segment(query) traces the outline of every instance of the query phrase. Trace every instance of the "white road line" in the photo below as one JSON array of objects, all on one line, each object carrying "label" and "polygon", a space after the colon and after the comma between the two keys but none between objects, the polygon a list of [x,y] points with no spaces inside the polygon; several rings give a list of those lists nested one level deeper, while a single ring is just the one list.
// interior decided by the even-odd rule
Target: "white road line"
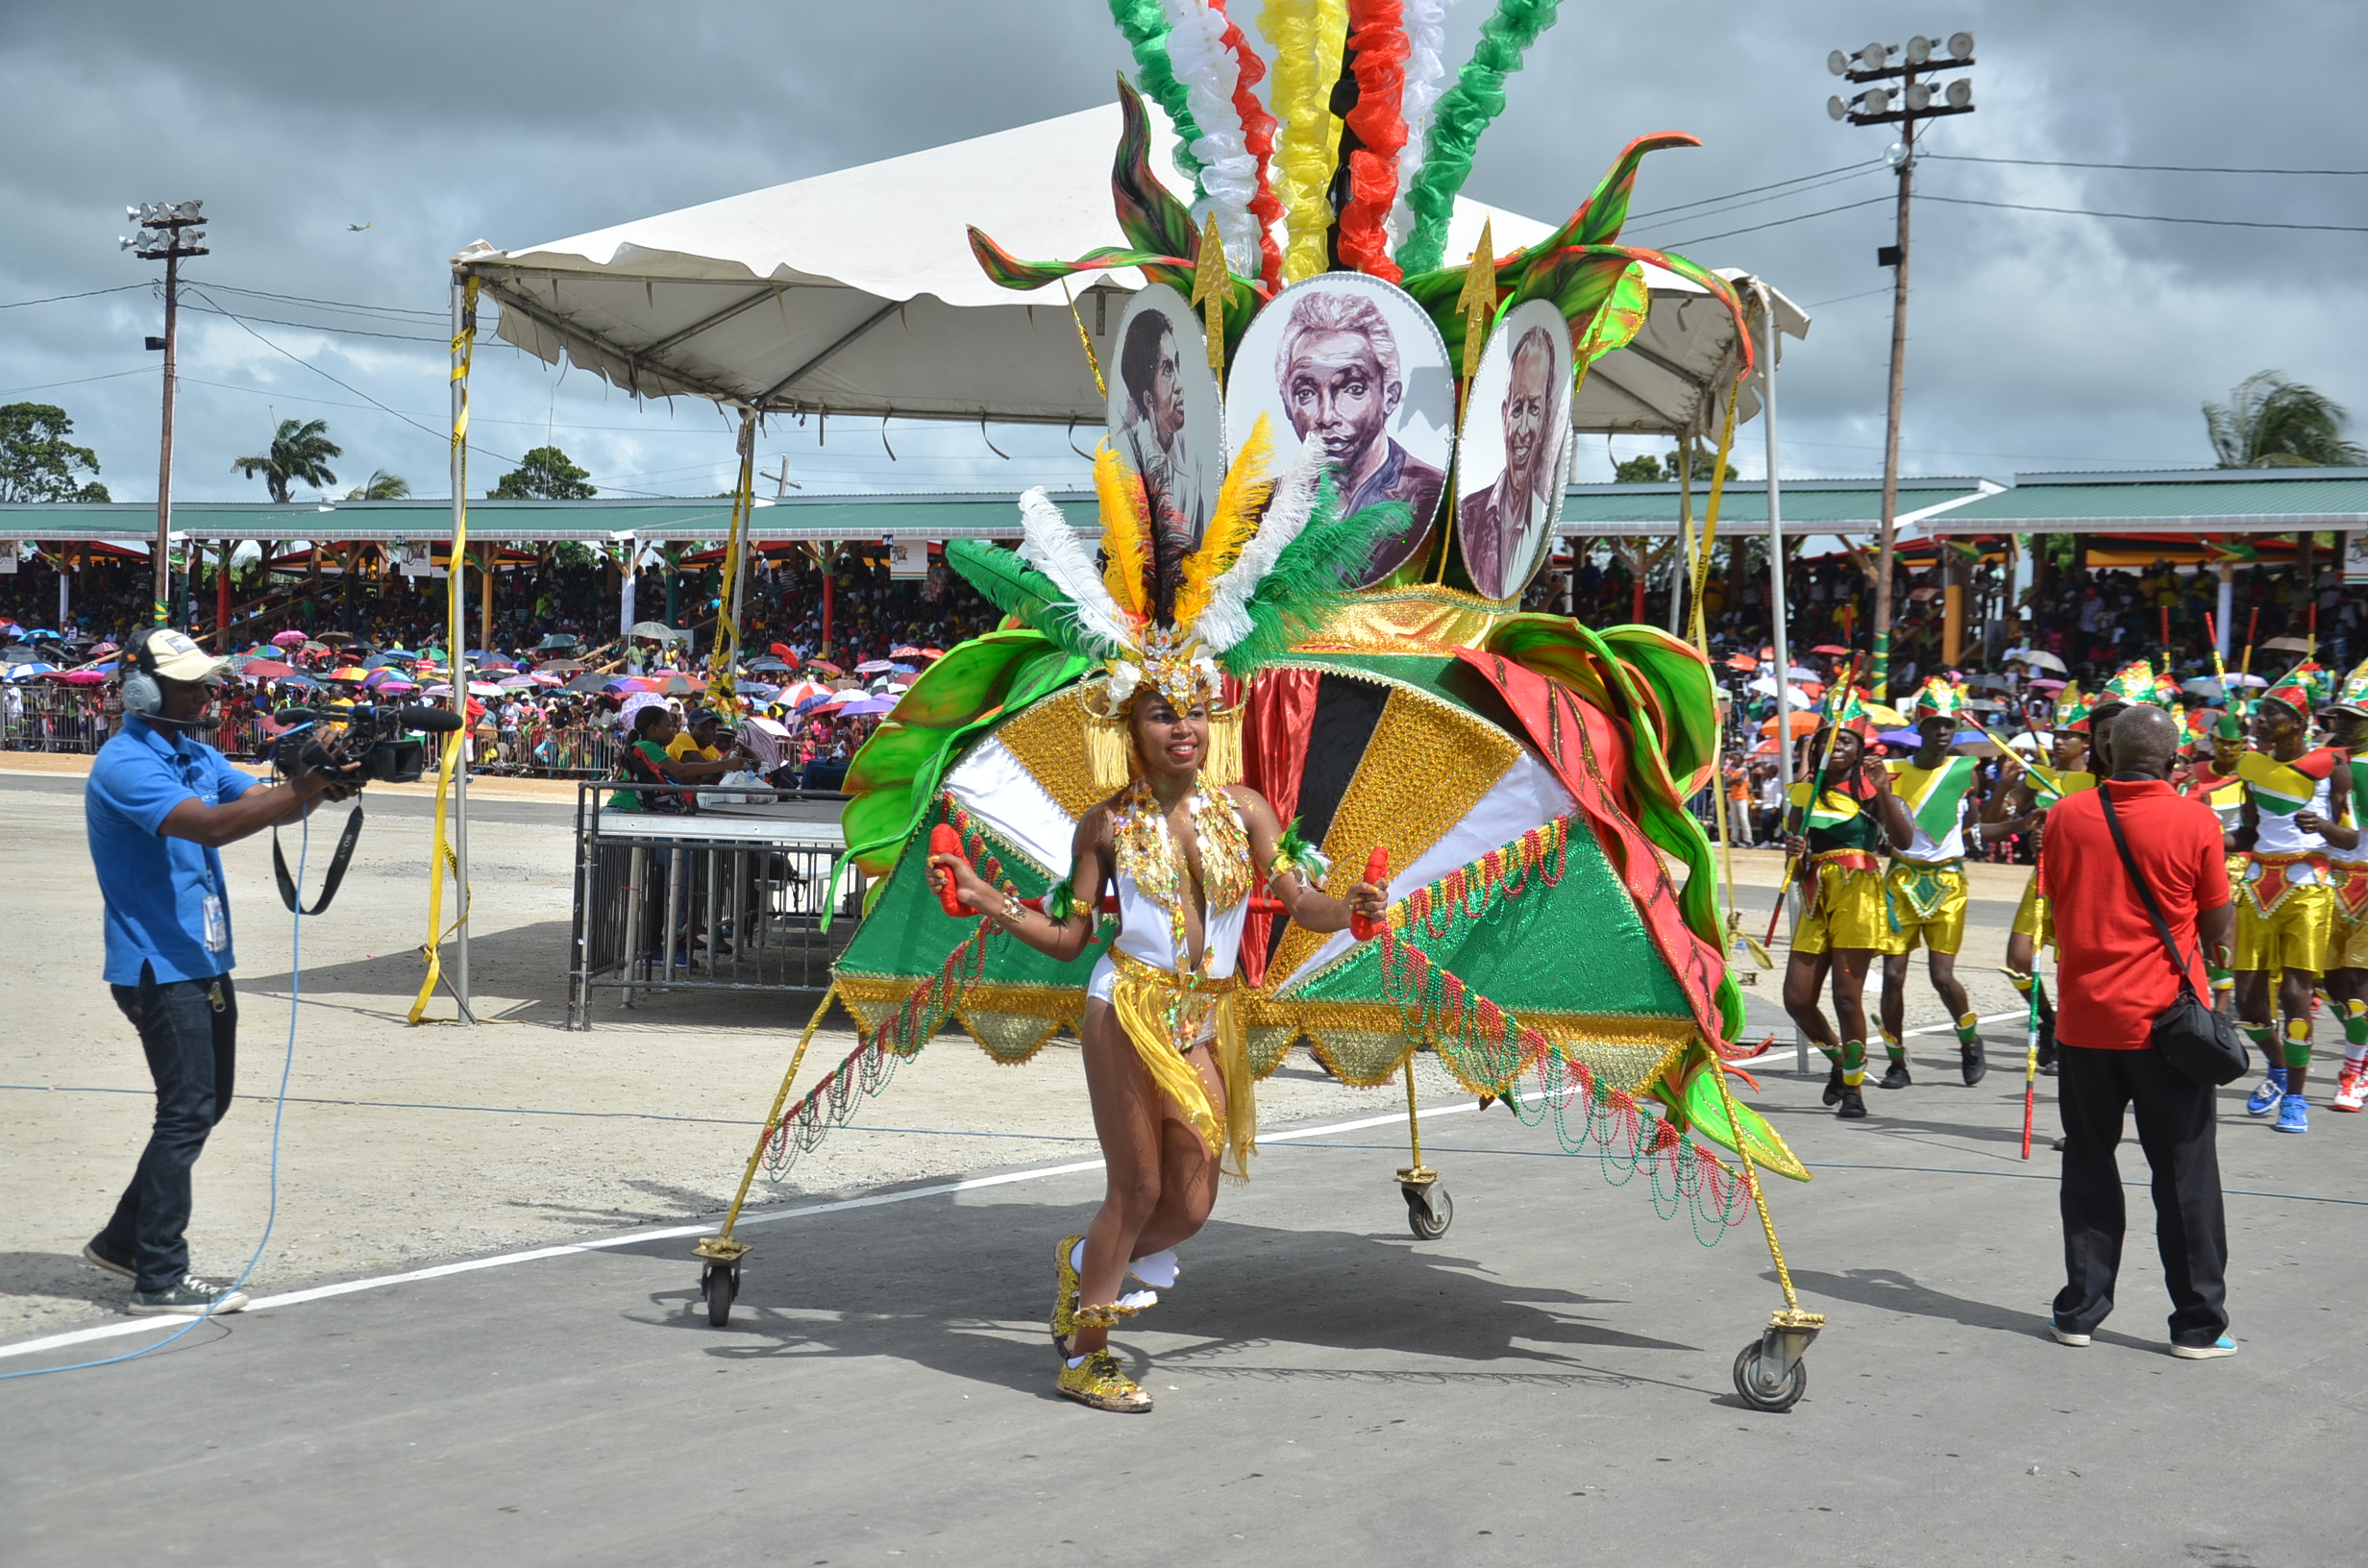
[{"label": "white road line", "polygon": [[[1788,1044],[1774,1044],[1758,1055],[1735,1064],[1739,1066],[1747,1066],[1772,1060],[1780,1054],[1791,1055],[1795,1047]],[[1904,1037],[1936,1034],[1953,1030],[1956,1025],[1945,1022],[1904,1030]],[[2026,1020],[2028,1015],[2024,1010],[1980,1017],[1977,1021],[1981,1023]]]},{"label": "white road line", "polygon": [[[711,1234],[718,1228],[714,1221],[661,1228],[382,1275],[255,1298],[243,1311],[252,1313],[412,1283],[556,1258]],[[1101,1169],[1104,1162],[1098,1159],[971,1178],[823,1203],[742,1213],[736,1227],[760,1225]],[[183,1317],[149,1317],[111,1323],[1,1346],[1,1360],[154,1331],[179,1329],[189,1321]],[[1275,1144],[1405,1122],[1404,1112],[1326,1125],[1294,1129],[1263,1138],[1262,1143]],[[1422,1109],[1425,1118],[1477,1111],[1477,1101]]]}]

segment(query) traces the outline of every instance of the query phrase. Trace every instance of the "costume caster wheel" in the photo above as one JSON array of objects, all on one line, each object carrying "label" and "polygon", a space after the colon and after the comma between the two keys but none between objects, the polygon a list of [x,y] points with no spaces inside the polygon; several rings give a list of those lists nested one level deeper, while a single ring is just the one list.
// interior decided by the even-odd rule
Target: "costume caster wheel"
[{"label": "costume caster wheel", "polygon": [[702,1271],[701,1289],[706,1303],[709,1325],[721,1328],[728,1325],[731,1308],[736,1295],[739,1282],[739,1271],[736,1265],[710,1263]]},{"label": "costume caster wheel", "polygon": [[1803,1397],[1807,1384],[1806,1360],[1795,1358],[1788,1371],[1782,1365],[1781,1358],[1767,1354],[1764,1339],[1756,1337],[1739,1351],[1734,1365],[1734,1384],[1739,1397],[1756,1409],[1777,1412],[1788,1410]]},{"label": "costume caster wheel", "polygon": [[1401,1189],[1407,1205],[1410,1230],[1418,1240],[1433,1240],[1444,1236],[1451,1225],[1454,1210],[1451,1196],[1441,1183],[1435,1181],[1423,1184],[1406,1184]]}]

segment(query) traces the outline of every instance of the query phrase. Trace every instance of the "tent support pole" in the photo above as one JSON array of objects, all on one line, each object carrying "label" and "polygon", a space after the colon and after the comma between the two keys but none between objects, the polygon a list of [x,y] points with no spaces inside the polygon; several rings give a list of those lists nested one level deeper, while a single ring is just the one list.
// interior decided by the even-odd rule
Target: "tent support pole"
[{"label": "tent support pole", "polygon": [[[469,868],[467,802],[468,750],[474,733],[467,723],[466,623],[466,532],[465,474],[468,356],[463,338],[474,330],[474,309],[466,299],[463,279],[456,273],[452,280],[451,306],[454,359],[450,395],[453,434],[450,460],[452,532],[448,584],[448,673],[453,709],[462,718],[462,761],[453,773],[450,850],[460,915],[455,925],[453,961],[449,980],[457,1005],[458,1022],[474,1023],[469,960],[468,898]],[[437,865],[431,873],[441,877],[447,869]]]},{"label": "tent support pole", "polygon": [[[1761,362],[1768,540],[1772,648],[1778,708],[1776,742],[1780,801],[1788,800],[1793,779],[1789,708],[1786,698],[1791,665],[1788,648],[1785,548],[1782,523],[1776,381],[1778,340],[1771,295],[1764,282],[1755,280],[1753,289],[1759,304],[1764,338]],[[1810,1071],[1807,1038],[1794,1026],[1795,1073],[1806,1077]],[[1791,925],[1797,927],[1798,908],[1788,888],[1779,888],[1776,897],[1791,906]]]}]

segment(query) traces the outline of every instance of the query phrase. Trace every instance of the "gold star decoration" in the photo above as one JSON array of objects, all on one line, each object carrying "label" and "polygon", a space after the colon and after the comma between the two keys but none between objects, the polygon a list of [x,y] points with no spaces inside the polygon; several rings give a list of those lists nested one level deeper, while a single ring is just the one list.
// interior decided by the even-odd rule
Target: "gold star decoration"
[{"label": "gold star decoration", "polygon": [[1232,281],[1215,216],[1213,211],[1207,217],[1199,244],[1190,303],[1203,308],[1209,366],[1221,384],[1224,355],[1224,308],[1232,294]]}]

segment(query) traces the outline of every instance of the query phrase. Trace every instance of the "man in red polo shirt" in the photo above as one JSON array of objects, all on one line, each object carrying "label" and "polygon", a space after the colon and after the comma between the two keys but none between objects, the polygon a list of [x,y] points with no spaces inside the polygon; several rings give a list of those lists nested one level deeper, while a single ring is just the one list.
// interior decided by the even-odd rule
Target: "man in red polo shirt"
[{"label": "man in red polo shirt", "polygon": [[2209,997],[2205,949],[2225,967],[2233,929],[2221,824],[2207,804],[2176,795],[2166,780],[2181,740],[2179,723],[2160,708],[2134,706],[2120,714],[2109,738],[2111,772],[2099,789],[2065,798],[2051,811],[2039,879],[2054,919],[2059,959],[2060,1110],[2065,1130],[2060,1194],[2067,1283],[2055,1299],[2051,1329],[2059,1342],[2083,1347],[2109,1311],[2127,1220],[2116,1161],[2125,1109],[2134,1108],[2138,1140],[2152,1171],[2158,1248],[2170,1297],[2172,1354],[2188,1360],[2232,1355],[2225,1307],[2226,1232],[2216,1151],[2215,1091],[2179,1073],[2148,1046],[2151,1022],[2179,993],[2179,979],[2115,846],[2100,798],[2109,790],[2139,876],[2150,886],[2199,997]]}]

